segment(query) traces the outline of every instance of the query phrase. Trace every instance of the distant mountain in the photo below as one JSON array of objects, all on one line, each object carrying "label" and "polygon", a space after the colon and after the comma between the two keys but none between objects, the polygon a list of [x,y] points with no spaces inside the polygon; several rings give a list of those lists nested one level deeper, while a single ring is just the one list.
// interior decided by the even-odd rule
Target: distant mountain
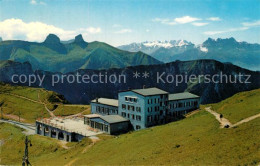
[{"label": "distant mountain", "polygon": [[[234,64],[248,69],[255,70],[260,70],[260,44],[252,44],[245,42],[238,42],[234,38],[220,39],[216,39],[216,40],[209,38],[200,45],[195,46],[195,45],[189,42],[185,42],[185,44],[180,46],[176,45],[169,46],[169,47],[157,45],[156,49],[151,49],[154,47],[146,46],[140,43],[138,44],[133,44],[121,46],[119,48],[130,51],[134,50],[137,51],[142,51],[163,62],[171,62],[177,60],[187,60],[208,59],[212,59],[217,60],[223,62],[230,62]],[[156,42],[159,43],[161,42]]]},{"label": "distant mountain", "polygon": [[[45,78],[41,87],[58,93],[64,95],[67,100],[72,103],[80,103],[87,104],[91,100],[100,97],[117,98],[118,91],[129,89],[141,88],[145,85],[147,87],[157,87],[172,93],[187,91],[201,96],[201,101],[203,104],[217,102],[227,98],[238,92],[260,88],[260,72],[255,72],[227,63],[223,63],[213,60],[195,60],[193,61],[178,61],[165,64],[142,66],[134,66],[117,69],[95,70],[85,70],[85,69],[72,72],[69,74],[76,76],[76,74],[83,75],[85,74],[91,76],[101,73],[108,76],[112,75],[126,75],[126,82],[109,83],[109,81],[106,83],[99,82],[95,83],[91,82],[87,83],[68,83],[67,79],[52,86],[52,75],[61,73],[54,73],[42,71],[33,71],[29,63],[22,63],[10,61],[0,61],[0,82],[11,83],[12,76],[15,74],[21,75],[22,74],[26,75],[35,74],[42,76],[44,74]],[[220,75],[220,74],[232,77],[232,81],[234,81],[234,77],[240,74],[247,75],[251,75],[250,79],[247,81],[252,83],[239,83],[237,78],[237,83],[218,83],[222,79],[219,77],[215,77],[213,82],[208,83],[203,79],[187,83],[183,82],[176,85],[176,80],[172,80],[170,76],[170,81],[166,81],[166,76],[169,75],[187,75],[187,79],[192,75],[208,75],[212,77],[217,74]],[[157,81],[157,73],[161,74],[166,73],[161,77],[165,82]],[[149,77],[145,79],[141,76],[145,71],[149,72]],[[134,72],[140,73],[141,77],[137,79],[132,76]],[[20,85],[28,86],[28,82],[26,82]],[[31,86],[39,86],[38,82],[37,82]],[[245,81],[245,77],[241,79]]]},{"label": "distant mountain", "polygon": [[0,42],[3,41],[1,36],[0,38]]},{"label": "distant mountain", "polygon": [[88,43],[83,40],[82,35],[75,36],[75,39],[69,41],[61,42],[59,38],[55,34],[51,34],[47,36],[44,42],[40,43],[23,41],[16,40],[8,41],[4,41],[0,43],[0,60],[11,60],[19,62],[24,62],[28,61],[32,66],[33,70],[41,70],[55,72],[67,72],[74,71],[78,69],[97,69],[120,68],[131,66],[142,65],[161,64],[161,62],[144,53],[140,52],[133,52],[123,51],[109,45],[105,43],[99,42],[92,42]]},{"label": "distant mountain", "polygon": [[193,45],[192,43],[185,40],[171,40],[169,41],[153,41],[149,42],[149,41],[138,43],[132,43],[128,45],[124,45],[117,47],[120,49],[133,52],[141,51],[148,54],[151,54],[158,50],[158,49],[163,48],[167,49],[176,48],[184,47],[186,48],[188,46]]}]

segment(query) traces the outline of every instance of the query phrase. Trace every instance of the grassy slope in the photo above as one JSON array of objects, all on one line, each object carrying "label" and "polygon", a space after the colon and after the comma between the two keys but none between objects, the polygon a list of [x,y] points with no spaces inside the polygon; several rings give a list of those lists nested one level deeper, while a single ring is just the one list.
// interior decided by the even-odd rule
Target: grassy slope
[{"label": "grassy slope", "polygon": [[[78,143],[68,143],[71,149],[67,150],[56,150],[51,149],[52,145],[46,147],[44,142],[48,142],[52,143],[53,139],[49,139],[39,136],[32,136],[32,139],[40,137],[41,141],[33,140],[36,147],[43,144],[39,151],[43,151],[43,155],[33,155],[37,152],[32,151],[31,162],[34,165],[64,165],[70,163],[76,165],[120,165],[138,165],[157,165],[161,164],[176,165],[256,165],[260,163],[260,144],[259,140],[260,130],[260,117],[251,121],[230,129],[220,129],[219,125],[214,116],[203,110],[181,121],[173,122],[168,124],[134,132],[122,135],[117,138],[108,139],[97,143],[83,152],[90,144],[88,139]],[[10,160],[8,164],[18,164],[20,160]],[[18,147],[11,147],[12,151],[17,155]],[[21,145],[22,140],[16,140],[16,136],[12,138]],[[9,148],[9,144],[5,143],[2,148]],[[2,153],[2,158],[6,158],[8,154]],[[245,98],[246,101],[255,96]],[[250,116],[245,113],[243,114],[247,117]],[[3,164],[8,163],[3,161]],[[0,134],[1,138],[2,132]]]},{"label": "grassy slope", "polygon": [[78,113],[89,114],[91,113],[90,107],[89,105],[85,106],[67,106],[59,105],[55,110],[53,113],[57,116],[64,116],[76,114]]},{"label": "grassy slope", "polygon": [[[54,92],[45,90],[40,88],[36,88],[16,86],[11,86],[7,84],[0,84],[0,102],[4,101],[2,108],[4,114],[20,116],[19,115],[20,112],[21,118],[25,119],[25,122],[34,123],[36,118],[43,117],[48,117],[50,116],[41,102],[46,103],[46,105],[50,110],[54,110],[54,114],[62,116],[70,115],[79,113],[84,111],[85,115],[86,114],[90,113],[89,106],[81,106],[65,105],[63,110],[63,106],[62,102],[66,102],[61,96]],[[35,102],[15,96],[14,95],[22,96],[33,100],[38,102]],[[7,119],[13,119],[8,116],[3,117]],[[55,106],[58,101],[59,104],[57,108]]]},{"label": "grassy slope", "polygon": [[223,114],[224,117],[230,120],[231,123],[235,123],[250,116],[252,116],[258,113],[260,113],[260,89],[256,89],[258,90],[247,91],[249,92],[243,92],[236,94],[233,96],[227,99],[220,102],[221,103],[211,104],[211,105],[214,111]]},{"label": "grassy slope", "polygon": [[[75,165],[121,165],[132,165],[148,165],[152,164],[157,165],[161,164],[176,165],[247,165],[254,165],[260,162],[260,145],[259,141],[260,129],[260,118],[231,129],[220,129],[218,123],[212,115],[204,110],[181,121],[175,122],[165,125],[135,132],[122,135],[117,138],[108,139],[104,141],[99,142],[95,145],[83,153],[83,150],[91,143],[87,140],[77,143],[69,143],[72,149],[66,150],[59,149],[55,151],[52,144],[55,140],[35,135],[31,136],[34,146],[38,147],[40,151],[45,152],[41,155],[35,155],[33,150],[30,150],[32,154],[30,157],[32,165],[63,165],[71,162]],[[12,147],[9,150],[14,152],[14,158],[18,158],[22,153],[18,153],[21,147]],[[13,160],[5,163],[3,159],[3,164],[18,164],[20,160]],[[13,136],[14,141],[20,145],[22,141]],[[2,158],[7,158],[11,152],[9,153],[2,153]],[[3,146],[3,150],[8,145],[7,141]],[[46,147],[47,142],[52,145]]]},{"label": "grassy slope", "polygon": [[157,165],[161,164],[192,165],[194,164],[199,165],[234,165],[255,164],[260,162],[260,144],[258,140],[260,133],[260,118],[234,129],[219,129],[219,126],[213,116],[208,113],[203,111],[191,117],[179,122],[171,123],[171,124],[137,132],[130,134],[123,135],[119,138],[105,141],[95,146],[85,154],[80,155],[76,165],[85,163],[92,164],[134,164],[153,164]]},{"label": "grassy slope", "polygon": [[[23,129],[17,127],[9,124],[1,123],[0,124],[0,131],[1,129],[0,138],[2,144],[0,148],[0,164],[10,165],[17,164],[21,165],[22,158],[24,153],[24,142],[25,136],[26,135],[22,134]],[[32,135],[34,136],[29,136],[29,138],[32,142],[32,147],[29,147],[30,160],[38,157],[47,154],[54,152],[57,154],[62,153],[63,149],[59,147],[58,142],[58,140],[53,139],[45,137],[42,137],[38,135]]]}]

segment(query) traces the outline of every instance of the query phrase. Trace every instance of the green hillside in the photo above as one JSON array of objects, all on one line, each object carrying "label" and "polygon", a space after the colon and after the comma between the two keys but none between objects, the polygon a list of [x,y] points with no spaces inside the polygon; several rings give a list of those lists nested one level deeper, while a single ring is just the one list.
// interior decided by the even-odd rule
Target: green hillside
[{"label": "green hillside", "polygon": [[246,91],[248,92],[243,92],[236,94],[233,96],[216,104],[211,104],[213,110],[219,113],[223,114],[224,117],[230,120],[231,123],[235,123],[250,116],[260,113],[260,89],[256,89],[258,90]]},{"label": "green hillside", "polygon": [[[20,115],[20,121],[30,123],[34,123],[37,118],[50,117],[52,113],[59,116],[64,116],[71,115],[79,113],[88,114],[90,113],[90,107],[87,105],[68,105],[66,100],[63,96],[52,91],[48,91],[41,88],[37,88],[17,86],[12,86],[8,84],[4,84],[0,83],[0,103],[2,103],[1,110],[2,108],[4,119],[10,119],[18,121]],[[2,115],[0,113],[0,118]]]},{"label": "green hillside", "polygon": [[32,66],[34,70],[37,69],[48,71],[57,72],[67,72],[74,71],[78,69],[101,69],[116,68],[120,68],[128,66],[146,65],[155,64],[160,64],[161,62],[157,60],[146,54],[139,52],[129,52],[120,50],[105,43],[95,41],[88,43],[84,41],[81,35],[76,36],[74,41],[70,43],[63,44],[57,36],[50,34],[43,43],[39,43],[20,41],[4,41],[0,43],[0,60],[11,60],[19,62],[23,62],[28,61]]},{"label": "green hillside", "polygon": [[[31,136],[36,147],[43,145],[39,150],[45,149],[44,153],[40,154],[32,149],[30,158],[32,165],[123,165],[229,165],[258,165],[260,162],[260,144],[259,140],[260,130],[260,117],[237,126],[236,128],[221,129],[218,122],[214,116],[204,110],[204,106],[202,106],[200,111],[189,116],[183,120],[174,122],[167,124],[121,135],[117,137],[111,137],[101,136],[102,140],[92,145],[91,141],[86,138],[83,142],[75,143],[67,143],[70,149],[65,149],[61,147],[57,147],[57,149],[53,150],[55,140],[42,137],[37,135]],[[17,138],[22,138],[22,133],[17,130],[17,137],[12,137],[8,132],[12,132],[13,129],[4,129],[14,127],[0,124],[1,130],[6,131],[0,134],[0,140],[14,139],[18,144],[22,144],[23,140]],[[22,147],[13,147],[14,155],[12,160],[7,157],[11,153],[1,153],[3,159],[1,164],[20,164],[19,159],[22,155],[17,152],[22,151]],[[260,90],[244,93],[254,93],[255,95],[248,95],[244,100],[247,105],[246,100],[251,101],[250,97],[260,96]],[[2,150],[10,146],[7,141],[2,147]],[[251,116],[251,113],[245,111],[243,116],[247,117]],[[46,146],[46,142],[50,142],[50,146]],[[238,96],[236,95],[229,100]],[[230,105],[231,109],[234,105]],[[35,138],[43,138],[38,140]]]}]

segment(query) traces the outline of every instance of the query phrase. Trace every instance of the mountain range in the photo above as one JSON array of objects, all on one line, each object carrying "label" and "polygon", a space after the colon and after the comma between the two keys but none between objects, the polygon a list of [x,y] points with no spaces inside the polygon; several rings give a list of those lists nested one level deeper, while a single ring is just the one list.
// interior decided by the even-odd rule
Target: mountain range
[{"label": "mountain range", "polygon": [[[45,79],[40,87],[57,92],[58,93],[64,95],[67,100],[72,103],[77,103],[86,104],[97,97],[116,98],[119,91],[130,89],[139,89],[144,87],[157,87],[171,93],[175,93],[187,91],[201,96],[201,102],[204,104],[217,102],[227,98],[241,91],[246,91],[259,88],[260,86],[260,72],[255,72],[227,63],[223,63],[213,60],[177,61],[165,64],[133,66],[122,68],[118,68],[98,70],[81,69],[67,74],[76,76],[77,74],[82,75],[99,75],[99,73],[110,75],[126,75],[126,81],[113,83],[108,81],[107,83],[98,82],[80,83],[77,82],[69,83],[66,78],[63,82],[59,82],[53,86],[52,81],[53,75],[57,75],[61,76],[61,73],[49,72],[39,70],[33,71],[32,66],[27,62],[23,63],[11,61],[8,61],[0,61],[0,82],[3,82],[12,84],[12,76],[15,74],[20,75],[22,74],[28,76],[33,74],[41,76],[45,75]],[[222,78],[217,76],[214,83],[212,80],[209,84],[205,79],[201,79],[201,83],[197,80],[192,82],[191,81],[185,82],[184,81],[176,85],[176,80],[165,82],[157,81],[157,73],[161,74],[165,73],[162,79],[166,80],[166,75],[181,75],[189,77],[192,75],[208,75],[213,76],[219,74],[226,75],[232,77],[232,80],[237,80],[237,83],[218,83]],[[252,83],[239,83],[238,78],[234,78],[240,74],[250,75],[250,79],[247,81]],[[141,74],[140,78],[137,79],[133,77],[133,73],[137,73],[136,72]],[[149,73],[148,79],[141,76],[145,71]],[[28,81],[23,83],[18,83],[19,85],[28,86]],[[31,86],[39,87],[39,81]]]},{"label": "mountain range", "polygon": [[0,60],[10,60],[18,62],[29,62],[32,66],[33,70],[41,70],[55,72],[62,72],[64,73],[74,71],[80,69],[100,69],[117,68],[121,68],[129,66],[145,65],[156,64],[161,64],[161,62],[144,53],[140,52],[132,52],[124,51],[109,45],[105,43],[101,42],[94,41],[89,43],[84,41],[81,35],[76,36],[74,40],[66,41],[61,41],[55,34],[49,34],[43,43],[14,40],[4,41],[0,42]]},{"label": "mountain range", "polygon": [[166,63],[171,62],[177,60],[187,60],[208,59],[212,59],[217,60],[223,62],[229,62],[242,67],[252,70],[260,70],[260,44],[252,44],[245,42],[238,42],[233,38],[221,39],[219,38],[215,40],[209,37],[206,41],[199,45],[196,45],[190,42],[184,40],[180,40],[176,41],[177,40],[165,41],[158,41],[148,42],[148,41],[140,43],[132,43],[128,45],[119,46],[118,48],[129,51],[141,51],[148,54],[157,59],[161,61]]}]

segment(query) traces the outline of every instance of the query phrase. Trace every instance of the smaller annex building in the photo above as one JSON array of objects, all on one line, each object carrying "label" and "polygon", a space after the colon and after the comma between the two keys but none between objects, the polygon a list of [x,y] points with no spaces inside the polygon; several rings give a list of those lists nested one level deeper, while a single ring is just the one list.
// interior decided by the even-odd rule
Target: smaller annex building
[{"label": "smaller annex building", "polygon": [[108,115],[118,115],[118,100],[114,99],[102,98],[97,98],[91,101],[91,110],[93,114]]},{"label": "smaller annex building", "polygon": [[105,133],[113,135],[124,133],[129,131],[130,123],[130,121],[129,120],[118,115],[105,115],[105,116],[98,114],[91,114],[89,115],[85,115],[84,118],[84,124],[88,125],[92,128]]}]

